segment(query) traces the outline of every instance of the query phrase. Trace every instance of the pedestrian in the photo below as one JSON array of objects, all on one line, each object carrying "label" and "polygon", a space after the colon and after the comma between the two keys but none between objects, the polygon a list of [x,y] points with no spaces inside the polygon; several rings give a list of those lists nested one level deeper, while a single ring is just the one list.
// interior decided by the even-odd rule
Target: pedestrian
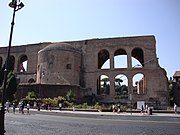
[{"label": "pedestrian", "polygon": [[112,111],[115,112],[115,105],[113,103],[112,107]]},{"label": "pedestrian", "polygon": [[141,109],[141,113],[145,114],[144,113],[144,106],[142,104]]},{"label": "pedestrian", "polygon": [[148,105],[146,104],[145,108],[145,112],[148,113]]},{"label": "pedestrian", "polygon": [[45,104],[45,109],[48,110],[48,106],[49,105]]},{"label": "pedestrian", "polygon": [[62,103],[59,103],[59,109],[61,112],[62,107]]},{"label": "pedestrian", "polygon": [[23,115],[24,113],[24,107],[25,105],[23,101],[22,102],[21,109]]},{"label": "pedestrian", "polygon": [[177,106],[174,102],[174,111],[176,115],[177,113]]},{"label": "pedestrian", "polygon": [[36,109],[37,107],[37,102],[35,100],[34,103],[33,108]]},{"label": "pedestrian", "polygon": [[29,102],[28,104],[27,102],[27,114],[29,114],[30,106]]},{"label": "pedestrian", "polygon": [[16,105],[13,101],[13,114],[15,114]]},{"label": "pedestrian", "polygon": [[51,111],[51,104],[49,102],[48,106],[48,110]]},{"label": "pedestrian", "polygon": [[41,103],[37,102],[37,110],[40,111],[40,104]]},{"label": "pedestrian", "polygon": [[6,103],[6,112],[10,113],[9,112],[10,102],[8,100]]},{"label": "pedestrian", "polygon": [[120,104],[118,104],[117,107],[117,113],[120,113]]},{"label": "pedestrian", "polygon": [[75,107],[73,105],[73,113],[75,111]]},{"label": "pedestrian", "polygon": [[19,114],[22,110],[22,102],[21,100],[18,104],[19,110]]}]

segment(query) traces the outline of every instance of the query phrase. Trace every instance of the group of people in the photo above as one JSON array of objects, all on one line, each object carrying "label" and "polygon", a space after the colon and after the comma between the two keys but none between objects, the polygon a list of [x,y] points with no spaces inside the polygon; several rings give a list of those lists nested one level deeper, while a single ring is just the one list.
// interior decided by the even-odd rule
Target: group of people
[{"label": "group of people", "polygon": [[113,103],[112,107],[112,111],[115,112],[120,113],[121,109],[120,108],[120,104],[114,105]]},{"label": "group of people", "polygon": [[[50,102],[49,104],[42,103],[42,104],[39,102],[34,102],[33,108],[37,108],[37,109],[39,112],[41,108],[45,109],[46,110],[50,110],[51,111],[52,110]],[[63,106],[62,102],[61,104],[60,102],[59,105],[58,104],[59,107],[60,112],[61,111]]]},{"label": "group of people", "polygon": [[[20,113],[24,114],[24,111],[25,105],[24,101],[20,101],[18,104],[19,112]],[[6,108],[6,112],[9,113],[10,103],[8,100],[5,104]],[[12,107],[13,109],[12,108],[14,115],[16,111],[16,105],[13,101]],[[27,114],[29,114],[30,106],[30,104],[28,103],[26,104]]]},{"label": "group of people", "polygon": [[[19,113],[25,114],[24,113],[25,104],[24,101],[20,101],[18,105],[19,109]],[[27,114],[29,114],[30,106],[30,104],[28,103],[26,104]]]},{"label": "group of people", "polygon": [[[19,109],[19,113],[25,114],[24,113],[25,103],[24,101],[20,101],[18,105]],[[115,112],[120,113],[121,109],[120,108],[120,104],[114,105],[113,103],[112,107],[112,111]],[[149,113],[149,109],[150,109],[146,103],[145,109],[143,105],[141,107],[141,113]],[[39,112],[41,107],[40,103],[36,102],[34,102],[34,104],[33,108],[37,108],[37,109]],[[6,108],[6,112],[9,113],[10,103],[8,100],[5,104]],[[26,104],[27,114],[31,113],[30,112],[30,104],[28,103]],[[173,109],[176,115],[177,113],[178,115],[177,106],[174,102],[174,106]],[[16,104],[14,103],[12,105],[14,115],[16,111]],[[59,103],[59,109],[61,112],[62,108],[62,103]],[[50,106],[51,105],[47,106],[47,110],[51,110]]]},{"label": "group of people", "polygon": [[[141,113],[145,113],[143,112],[148,113],[149,109],[150,109],[152,108],[148,107],[148,105],[145,106],[145,110],[143,105],[142,104],[141,109]],[[176,103],[174,103],[174,105],[173,109],[175,114],[178,114],[177,107]]]},{"label": "group of people", "polygon": [[143,105],[141,107],[141,113],[144,113],[142,114],[147,113],[148,113],[149,109],[150,109],[146,103],[145,109]]}]

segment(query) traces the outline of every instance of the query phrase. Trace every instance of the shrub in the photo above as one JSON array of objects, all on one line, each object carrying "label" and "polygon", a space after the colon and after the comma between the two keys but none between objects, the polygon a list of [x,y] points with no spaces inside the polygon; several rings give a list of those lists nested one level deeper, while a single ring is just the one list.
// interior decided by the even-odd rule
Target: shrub
[{"label": "shrub", "polygon": [[88,95],[84,96],[84,98],[85,102],[89,105],[93,105],[97,102],[96,95],[94,94],[90,95]]},{"label": "shrub", "polygon": [[74,104],[67,101],[64,101],[64,105],[63,103],[64,107],[69,107],[70,108],[74,106]]},{"label": "shrub", "polygon": [[72,90],[69,90],[66,95],[66,97],[65,95],[66,101],[70,102],[74,102],[75,100],[75,95]]},{"label": "shrub", "polygon": [[94,109],[101,109],[103,108],[99,105],[98,101],[94,106]]},{"label": "shrub", "polygon": [[31,91],[30,93],[29,91],[26,97],[22,99],[25,103],[25,104],[30,103],[28,104],[33,105],[34,101],[38,100],[36,99],[36,95],[34,91]]},{"label": "shrub", "polygon": [[123,105],[122,106],[121,104],[120,109],[122,112],[126,112],[127,107]]}]

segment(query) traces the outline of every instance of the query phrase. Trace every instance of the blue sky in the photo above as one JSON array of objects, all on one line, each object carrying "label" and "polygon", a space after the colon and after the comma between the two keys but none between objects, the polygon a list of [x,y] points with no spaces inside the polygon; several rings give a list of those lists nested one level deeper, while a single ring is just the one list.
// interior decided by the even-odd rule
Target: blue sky
[{"label": "blue sky", "polygon": [[[179,59],[180,47],[180,0],[48,0],[20,0],[25,4],[24,8],[16,12],[16,16],[14,29],[12,46],[43,42],[52,42],[76,40],[81,40],[95,38],[123,37],[130,36],[155,35],[156,39],[157,53],[159,60],[160,66],[166,69],[168,77],[173,76],[174,72],[180,69],[180,63]],[[0,0],[0,46],[7,46],[9,41],[9,35],[12,16],[12,9],[8,7],[9,1],[7,0]]]}]

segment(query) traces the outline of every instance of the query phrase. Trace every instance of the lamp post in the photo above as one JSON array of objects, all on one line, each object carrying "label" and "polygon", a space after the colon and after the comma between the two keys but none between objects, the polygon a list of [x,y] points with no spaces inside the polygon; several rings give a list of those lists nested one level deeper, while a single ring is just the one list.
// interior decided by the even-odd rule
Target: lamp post
[{"label": "lamp post", "polygon": [[18,0],[12,0],[9,4],[10,7],[13,8],[13,15],[11,25],[10,33],[9,42],[7,54],[7,58],[5,63],[4,78],[3,88],[1,102],[0,118],[0,134],[4,134],[5,132],[4,124],[5,112],[5,105],[4,107],[5,101],[5,97],[6,99],[5,95],[6,95],[5,93],[6,91],[7,77],[9,70],[10,56],[11,46],[13,31],[15,16],[16,11],[17,11],[23,8],[24,6],[25,5],[21,2],[19,1],[21,0],[16,1]]}]

